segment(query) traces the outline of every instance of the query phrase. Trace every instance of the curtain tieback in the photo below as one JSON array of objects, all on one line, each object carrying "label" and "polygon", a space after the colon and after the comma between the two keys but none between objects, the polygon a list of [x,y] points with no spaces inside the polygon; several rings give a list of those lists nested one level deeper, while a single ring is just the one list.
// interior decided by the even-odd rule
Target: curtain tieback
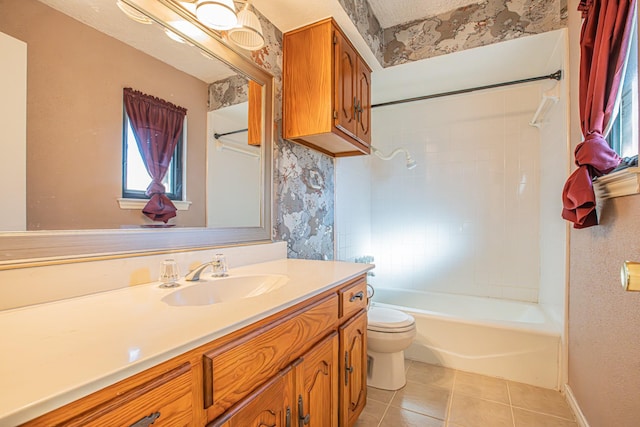
[{"label": "curtain tieback", "polygon": [[598,177],[609,173],[619,165],[621,158],[609,147],[607,142],[600,132],[594,131],[588,134],[582,143],[577,146],[574,153],[576,166],[584,166],[588,167],[591,177]]},{"label": "curtain tieback", "polygon": [[166,191],[164,185],[160,182],[154,180],[151,183],[147,188],[146,193],[147,196],[151,196],[154,194],[165,194]]}]

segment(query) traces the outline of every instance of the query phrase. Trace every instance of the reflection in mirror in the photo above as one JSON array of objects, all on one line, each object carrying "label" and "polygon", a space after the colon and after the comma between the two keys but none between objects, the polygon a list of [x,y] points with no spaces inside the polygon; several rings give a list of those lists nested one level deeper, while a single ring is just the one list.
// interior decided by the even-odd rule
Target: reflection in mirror
[{"label": "reflection in mirror", "polygon": [[[115,0],[0,0],[0,59],[12,71],[3,73],[5,87],[13,86],[12,98],[2,96],[0,108],[16,115],[2,119],[15,124],[4,154],[17,153],[17,157],[0,163],[0,167],[12,172],[0,175],[2,180],[16,185],[4,185],[0,197],[17,205],[17,222],[7,218],[7,209],[0,215],[0,269],[54,262],[69,262],[99,256],[125,256],[132,253],[185,250],[245,242],[262,242],[271,240],[271,152],[273,113],[273,76],[256,65],[249,56],[225,43],[220,34],[203,27],[178,0],[118,0],[142,13],[150,24],[142,24],[127,17],[118,7]],[[127,210],[128,201],[120,201],[122,186],[122,90],[128,86],[188,109],[187,130],[185,202],[175,202],[179,210],[171,230],[142,229],[148,222],[140,211],[144,203]],[[208,153],[215,150],[214,127],[227,125],[213,123],[209,103],[209,83],[240,75],[259,88],[257,104],[250,100],[245,114],[258,126],[244,124],[258,133],[249,139],[259,144],[242,148],[258,152],[250,189],[240,188],[241,180],[214,182],[205,175],[217,167],[207,163]],[[213,187],[254,194],[252,208],[243,207],[243,213],[251,212],[247,220],[232,222],[208,220],[207,191]],[[186,43],[179,43],[167,37],[166,28],[170,28]],[[180,31],[183,23],[198,33]],[[4,167],[13,163],[14,169]]]},{"label": "reflection in mirror", "polygon": [[[27,133],[23,148],[27,158],[23,178],[26,182],[26,195],[17,215],[25,216],[21,230],[73,230],[134,228],[154,223],[140,212],[146,202],[122,203],[122,145],[123,121],[122,88],[129,87],[187,108],[187,127],[184,204],[177,203],[179,211],[170,224],[182,227],[261,226],[261,188],[263,170],[261,148],[248,146],[247,141],[236,142],[259,155],[248,159],[224,150],[216,157],[214,134],[230,123],[217,124],[215,114],[210,97],[210,84],[235,76],[247,82],[246,78],[219,60],[206,57],[195,47],[169,39],[164,28],[156,23],[145,25],[127,18],[112,0],[0,0],[0,31],[27,44]],[[245,100],[243,116],[236,117],[233,126],[247,129],[248,104]],[[232,194],[243,194],[242,203],[233,203]],[[224,187],[226,194],[213,191]],[[224,174],[233,170],[237,176]],[[3,56],[3,63],[11,60]]]},{"label": "reflection in mirror", "polygon": [[254,202],[260,199],[260,160],[261,156],[260,141],[251,141],[252,124],[249,118],[250,110],[249,105],[251,92],[250,81],[240,76],[232,76],[209,86],[210,101],[208,119],[208,130],[209,144],[207,154],[207,227],[258,226],[260,223],[259,205]]}]

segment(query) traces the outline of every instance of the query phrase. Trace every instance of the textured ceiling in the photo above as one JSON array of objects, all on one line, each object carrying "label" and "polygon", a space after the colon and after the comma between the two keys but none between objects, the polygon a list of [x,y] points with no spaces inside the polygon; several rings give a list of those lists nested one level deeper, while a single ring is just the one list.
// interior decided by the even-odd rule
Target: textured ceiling
[{"label": "textured ceiling", "polygon": [[445,13],[461,7],[482,2],[484,0],[368,0],[372,10],[378,19],[382,28],[386,28],[420,19]]}]

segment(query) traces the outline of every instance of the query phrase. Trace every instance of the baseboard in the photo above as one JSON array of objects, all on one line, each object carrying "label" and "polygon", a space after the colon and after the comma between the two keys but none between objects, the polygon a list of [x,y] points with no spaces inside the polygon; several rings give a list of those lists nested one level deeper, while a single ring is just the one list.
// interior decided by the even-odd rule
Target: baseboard
[{"label": "baseboard", "polygon": [[565,398],[573,412],[579,427],[590,427],[583,413],[580,408],[570,387],[568,384],[565,384],[564,389]]}]

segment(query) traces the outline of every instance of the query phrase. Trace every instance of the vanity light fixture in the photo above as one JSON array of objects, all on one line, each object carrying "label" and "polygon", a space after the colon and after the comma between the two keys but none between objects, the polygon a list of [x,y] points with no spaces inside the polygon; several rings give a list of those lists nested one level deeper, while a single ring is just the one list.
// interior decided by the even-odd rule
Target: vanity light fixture
[{"label": "vanity light fixture", "polygon": [[235,27],[238,23],[238,18],[235,7],[234,0],[199,0],[196,4],[196,16],[202,23],[211,28],[217,30],[229,30]]},{"label": "vanity light fixture", "polygon": [[[182,0],[183,3],[195,4],[195,15],[203,24],[217,31],[228,31],[227,39],[231,42],[243,49],[252,51],[260,49],[264,46],[265,42],[261,24],[258,17],[249,7],[250,0]],[[244,4],[241,10],[236,14],[235,4]]]},{"label": "vanity light fixture", "polygon": [[153,21],[148,17],[127,4],[121,1],[122,0],[117,0],[116,4],[121,11],[131,19],[139,23],[146,24],[152,24]]},{"label": "vanity light fixture", "polygon": [[228,38],[234,43],[240,47],[247,50],[257,50],[263,47],[265,42],[260,22],[256,14],[249,10],[249,2],[247,2],[241,11],[237,15],[238,21],[237,25],[228,31]]},{"label": "vanity light fixture", "polygon": [[[249,9],[250,0],[179,0],[201,23],[216,31],[228,31],[225,38],[230,42],[245,50],[253,51],[261,49],[266,42],[262,31],[262,27],[257,14]],[[116,4],[128,17],[140,23],[147,24],[154,23],[151,19],[145,15],[121,0],[117,0]],[[185,43],[183,38],[171,30],[166,30],[166,34],[175,41]],[[236,3],[244,5],[240,12],[236,13]]]},{"label": "vanity light fixture", "polygon": [[183,38],[173,31],[172,31],[168,28],[164,30],[166,35],[171,39],[179,43],[185,44],[186,42]]}]

